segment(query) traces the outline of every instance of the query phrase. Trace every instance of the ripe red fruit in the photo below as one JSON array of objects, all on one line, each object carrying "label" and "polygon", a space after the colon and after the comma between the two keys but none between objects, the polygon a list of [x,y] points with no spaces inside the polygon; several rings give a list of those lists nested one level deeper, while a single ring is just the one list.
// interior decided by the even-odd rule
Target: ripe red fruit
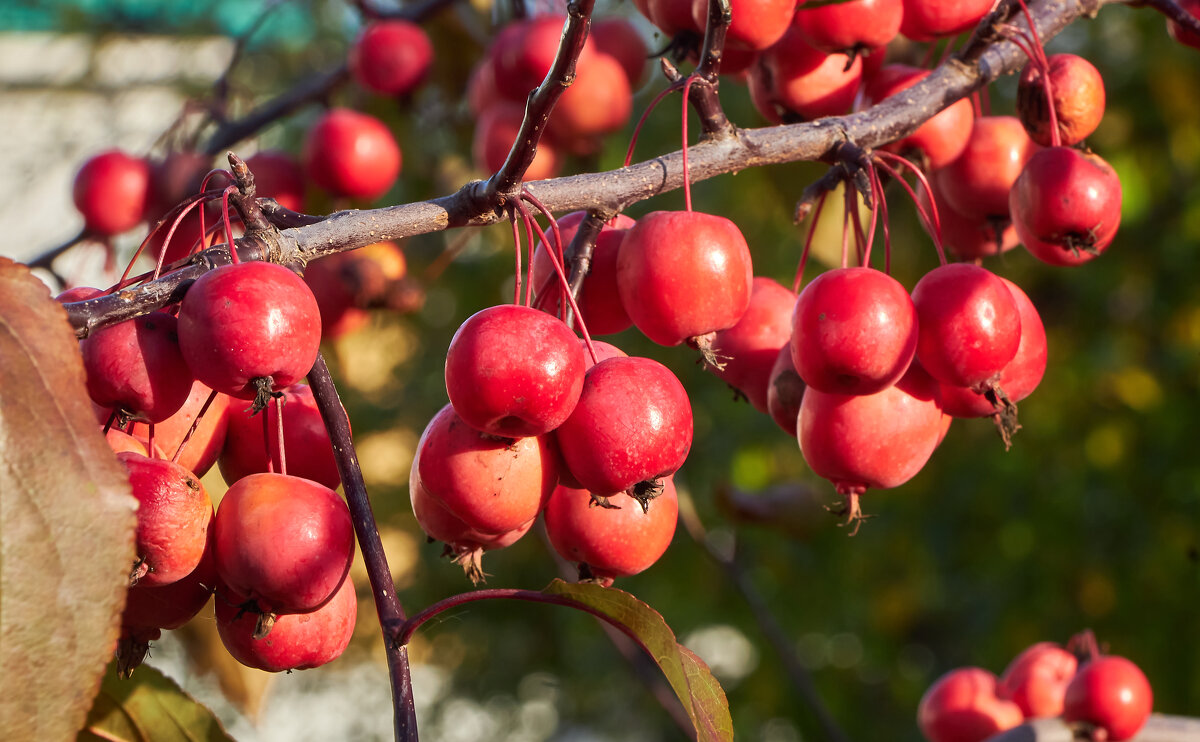
[{"label": "ripe red fruit", "polygon": [[562,93],[547,124],[547,133],[563,146],[574,150],[572,143],[620,130],[630,118],[633,103],[632,92],[623,68],[617,59],[607,54],[596,52],[577,65],[575,80]]},{"label": "ripe red fruit", "polygon": [[[867,488],[886,489],[901,485],[917,474],[928,460],[940,440],[943,416],[937,402],[937,384],[918,365],[914,364],[899,382],[871,395],[830,394],[810,387],[805,391],[797,423],[799,445],[805,460],[814,473],[832,482],[841,494],[854,498]],[[856,514],[851,501],[851,515]]]},{"label": "ripe red fruit", "polygon": [[559,486],[555,489],[545,509],[545,523],[550,542],[563,559],[580,564],[581,577],[589,575],[609,584],[613,578],[638,574],[654,564],[666,551],[674,534],[678,517],[678,501],[673,479],[668,477],[663,480],[662,493],[645,509],[634,499],[619,493],[609,497],[609,508],[595,505],[590,491]]},{"label": "ripe red fruit", "polygon": [[542,312],[520,305],[501,305],[484,309],[467,319],[456,332],[447,351],[445,373],[447,391],[455,412],[469,425],[490,435],[514,438],[540,435],[556,428],[571,414],[583,386],[584,354],[572,331],[560,320]]},{"label": "ripe red fruit", "polygon": [[926,274],[914,287],[912,298],[917,311],[919,331],[917,358],[928,373],[943,383],[957,386],[981,388],[993,380],[1015,356],[1021,337],[1020,313],[1013,295],[999,277],[983,268],[970,264],[958,263],[940,266]]},{"label": "ripe red fruit", "polygon": [[293,211],[302,212],[304,207],[305,179],[303,170],[298,162],[289,154],[273,150],[262,150],[245,160],[254,176],[257,196],[263,198],[273,198],[280,206]]},{"label": "ripe red fruit", "polygon": [[[273,466],[277,471],[279,464],[278,415],[282,406],[284,445],[288,474],[310,480],[335,490],[341,482],[331,442],[310,387],[301,383],[279,390],[283,396],[274,398],[267,408],[254,415],[244,401],[230,405],[226,414],[228,429],[224,447],[220,452],[219,464],[222,477],[230,485],[249,474],[267,472]],[[264,435],[264,427],[270,441],[269,452]]]},{"label": "ripe red fruit", "polygon": [[[524,116],[523,106],[509,101],[501,101],[494,104],[481,114],[476,124],[472,147],[473,160],[477,168],[494,173],[503,165],[514,143]],[[555,142],[542,140],[538,144],[533,162],[526,171],[524,179],[530,181],[552,178],[559,173],[562,163],[562,156]]]},{"label": "ripe red fruit", "polygon": [[[1036,308],[1023,290],[1015,284],[1001,277],[1016,302],[1020,314],[1021,336],[1017,351],[1012,360],[1001,370],[996,383],[1004,392],[1010,402],[1015,403],[1027,398],[1038,385],[1043,377],[1047,362],[1047,346],[1044,325]],[[997,412],[995,405],[984,395],[964,387],[942,384],[940,398],[944,412],[955,417],[965,418],[989,416]]]},{"label": "ripe red fruit", "polygon": [[[508,25],[496,37],[489,52],[495,68],[495,80],[499,91],[506,99],[523,103],[530,92],[544,81],[553,64],[566,20],[566,15],[548,14]],[[587,41],[577,61],[578,68],[588,65],[595,52],[594,43]]]},{"label": "ripe red fruit", "polygon": [[430,421],[421,437],[413,470],[421,486],[446,509],[470,529],[487,534],[503,534],[522,527],[541,510],[558,480],[558,456],[552,439],[542,436],[513,439],[491,436],[470,428],[448,404]]},{"label": "ripe red fruit", "polygon": [[646,64],[651,54],[641,34],[628,19],[620,17],[593,20],[589,37],[598,51],[612,56],[619,62],[626,75],[631,90],[636,89],[640,86],[645,76]]},{"label": "ripe red fruit", "polygon": [[[628,228],[635,223],[633,219],[619,214],[612,222],[605,223],[595,241],[591,263],[576,301],[590,335],[596,335],[616,333],[628,328],[632,323],[620,300],[617,284],[616,262],[619,248]],[[558,314],[561,285],[544,244],[539,242],[533,258],[533,281],[535,298],[547,294],[547,299],[536,303],[540,308],[553,314]],[[569,275],[569,261],[573,258],[569,248],[587,212],[571,212],[558,220],[559,228],[563,243],[563,250],[568,264],[563,271]]]},{"label": "ripe red fruit", "polygon": [[[885,150],[902,154],[908,150],[920,150],[928,160],[929,167],[936,170],[949,164],[962,154],[969,140],[973,124],[974,114],[969,100],[964,98],[952,104],[927,121],[911,134],[885,146]],[[898,64],[883,66],[871,79],[866,88],[866,105],[873,105],[916,84],[928,75],[930,71]]]},{"label": "ripe red fruit", "polygon": [[252,399],[261,394],[262,380],[269,380],[274,388],[282,388],[298,382],[308,373],[316,359],[320,341],[320,318],[317,303],[311,291],[300,277],[281,265],[259,261],[249,261],[219,267],[204,274],[192,285],[181,304],[179,315],[180,348],[195,377],[213,389],[241,399]]},{"label": "ripe red fruit", "polygon": [[149,203],[150,167],[145,160],[128,155],[118,150],[110,150],[91,157],[78,171],[73,186],[73,201],[84,218],[87,231],[103,236],[111,236],[128,231],[143,220]]},{"label": "ripe red fruit", "polygon": [[[1169,33],[1176,42],[1195,48],[1200,49],[1200,35],[1171,20],[1167,20],[1167,28]],[[1178,0],[1178,6],[1194,17],[1200,17],[1200,0]]]},{"label": "ripe red fruit", "polygon": [[846,2],[809,8],[799,6],[791,24],[812,46],[827,52],[860,53],[869,49],[885,46],[899,33],[903,11],[903,0],[853,0]]},{"label": "ripe red fruit", "polygon": [[357,601],[353,581],[345,578],[327,603],[309,613],[278,615],[266,637],[255,638],[258,617],[252,612],[241,610],[246,599],[235,592],[219,591],[216,603],[216,625],[223,644],[233,657],[246,666],[270,672],[310,669],[328,663],[340,656],[350,642],[357,616]]},{"label": "ripe red fruit", "polygon": [[[1019,243],[1016,231],[1007,215],[1007,206],[1004,217],[966,217],[950,207],[941,189],[942,180],[935,173],[931,183],[941,227],[941,236],[944,248],[962,260],[970,260],[999,254],[1015,248]],[[918,188],[917,199],[923,208],[929,209],[929,198],[924,188]]]},{"label": "ripe red fruit", "polygon": [[350,514],[346,505],[334,491],[317,483],[297,477],[275,473],[251,474],[235,482],[221,501],[214,520],[213,547],[217,570],[223,583],[256,604],[255,609],[263,613],[300,613],[314,610],[329,600],[347,575],[354,553],[354,533]]},{"label": "ripe red fruit", "polygon": [[122,618],[122,635],[135,637],[147,635],[150,631],[156,632],[152,638],[157,638],[157,630],[175,630],[193,618],[207,603],[215,588],[217,580],[215,565],[210,550],[206,550],[199,563],[191,573],[171,584],[158,587],[152,587],[140,583],[129,588]]},{"label": "ripe red fruit", "polygon": [[1078,662],[1074,655],[1052,642],[1040,642],[1026,649],[1012,661],[1001,677],[997,691],[999,695],[1016,703],[1026,718],[1055,717],[1062,714],[1064,697],[1068,684],[1075,674]]},{"label": "ripe red fruit", "polygon": [[134,583],[150,587],[168,585],[185,577],[196,569],[204,555],[208,539],[209,524],[213,517],[212,501],[197,477],[179,465],[162,459],[152,459],[136,453],[126,452],[117,455],[128,471],[133,496],[139,500],[137,535],[137,561],[132,575]]},{"label": "ripe red fruit", "polygon": [[972,28],[990,11],[993,5],[993,0],[904,0],[900,32],[912,41],[930,41],[936,38],[956,35]]},{"label": "ripe red fruit", "polygon": [[1052,265],[1073,266],[1092,260],[1108,248],[1115,236],[1120,222],[1122,194],[1120,181],[1115,171],[1101,157],[1066,147],[1050,147],[1040,151],[1031,158],[1010,192],[1010,210],[1017,233],[1025,247],[1037,258]]},{"label": "ripe red fruit", "polygon": [[749,306],[753,280],[752,263],[749,248],[741,232],[733,222],[723,217],[697,212],[677,212],[659,211],[645,215],[628,231],[618,253],[617,267],[618,287],[622,302],[635,326],[654,342],[667,346],[733,326]]},{"label": "ripe red fruit", "polygon": [[1082,664],[1066,689],[1063,708],[1063,719],[1068,722],[1082,722],[1093,725],[1106,733],[1105,739],[1117,742],[1133,738],[1146,722],[1152,710],[1153,696],[1150,684],[1138,666],[1126,658],[1113,655],[1104,655]]},{"label": "ripe red fruit", "polygon": [[761,53],[750,70],[748,80],[752,101],[757,109],[767,120],[776,123],[794,119],[809,120],[846,113],[852,105],[861,81],[862,61],[857,57],[848,64],[845,55],[827,54],[813,47],[793,27],[774,45]]},{"label": "ripe red fruit", "polygon": [[403,96],[416,88],[425,79],[433,60],[433,47],[427,34],[417,24],[401,19],[373,21],[364,30],[350,51],[349,66],[359,84],[375,92],[387,95]]},{"label": "ripe red fruit", "polygon": [[372,200],[384,195],[394,184],[401,170],[401,151],[392,134],[383,122],[369,115],[343,108],[335,108],[324,114],[309,132],[304,145],[303,158],[308,176],[319,186],[336,196]]},{"label": "ripe red fruit", "polygon": [[933,175],[938,184],[938,192],[956,213],[970,218],[1009,217],[1009,195],[1013,185],[1036,148],[1018,119],[1011,116],[984,116],[976,119],[966,147],[961,155]]},{"label": "ripe red fruit", "polygon": [[407,275],[407,260],[403,251],[394,241],[381,241],[350,251],[331,254],[311,262],[306,266],[304,280],[312,291],[320,309],[323,339],[330,340],[355,331],[366,325],[371,317],[366,308],[386,305],[389,290]]},{"label": "ripe red fruit", "polygon": [[768,382],[780,348],[787,346],[791,337],[791,316],[796,303],[796,294],[770,278],[754,277],[750,306],[733,327],[717,332],[712,343],[712,350],[721,365],[712,367],[716,375],[732,387],[744,394],[754,407],[761,412],[767,412]]},{"label": "ripe red fruit", "polygon": [[794,367],[808,386],[825,392],[843,394],[872,394],[894,384],[907,371],[916,350],[918,333],[916,309],[908,293],[899,282],[884,273],[868,267],[853,267],[830,270],[820,275],[805,287],[796,302],[790,343]]},{"label": "ripe red fruit", "polygon": [[638,488],[638,496],[653,481],[674,473],[683,464],[691,445],[693,430],[692,412],[687,394],[679,380],[663,365],[650,359],[633,357],[602,360],[587,372],[582,395],[572,414],[556,433],[567,469],[582,487],[598,493],[615,493]]},{"label": "ripe red fruit", "polygon": [[194,378],[181,351],[177,319],[159,310],[145,315],[98,330],[82,341],[81,346],[89,396],[97,404],[108,409],[117,409],[119,414],[153,422],[161,422],[177,412],[187,399]]},{"label": "ripe red fruit", "polygon": [[645,0],[646,6],[645,14],[653,24],[659,28],[666,36],[673,37],[680,33],[688,32],[702,36],[705,26],[702,22],[698,25],[692,12],[693,0]]},{"label": "ripe red fruit", "polygon": [[806,387],[802,379],[796,371],[792,358],[790,343],[780,349],[770,375],[768,390],[768,409],[775,422],[787,433],[793,437],[797,435],[796,425]]},{"label": "ripe red fruit", "polygon": [[[177,463],[201,477],[211,468],[224,446],[228,424],[225,413],[231,401],[227,395],[218,393],[181,453]],[[212,390],[197,380],[193,384],[186,400],[176,413],[155,425],[154,444],[161,449],[167,458],[172,458],[206,402]],[[131,434],[143,440],[148,440],[149,430],[145,423],[134,423]]]},{"label": "ripe red fruit", "polygon": [[[733,48],[759,52],[773,45],[787,30],[797,8],[797,0],[731,0],[732,20],[727,29],[727,43]],[[692,5],[693,22],[702,32],[706,25],[708,14],[708,0],[693,0]]]},{"label": "ripe red fruit", "polygon": [[622,357],[628,357],[628,354],[616,346],[606,342],[597,340],[592,340],[592,346],[597,358],[593,360],[592,356],[586,349],[581,338],[579,342],[584,349],[585,367],[585,372],[598,363],[609,358]]},{"label": "ripe red fruit", "polygon": [[1021,725],[1024,717],[1016,704],[997,696],[997,680],[994,674],[978,667],[966,667],[950,671],[937,680],[923,695],[918,708],[917,720],[922,733],[929,742],[980,742],[997,733]]},{"label": "ripe red fruit", "polygon": [[[1071,54],[1056,54],[1048,57],[1053,100],[1060,136],[1060,145],[1070,146],[1082,141],[1098,127],[1105,109],[1105,91],[1102,77],[1097,69],[1084,58]],[[1018,87],[1017,108],[1022,123],[1034,141],[1043,146],[1052,146],[1052,140],[1047,98],[1040,69],[1029,62],[1022,71]]]},{"label": "ripe red fruit", "polygon": [[420,462],[419,450],[410,471],[409,487],[412,509],[420,527],[430,539],[441,541],[446,544],[447,555],[453,555],[453,562],[463,567],[466,576],[476,584],[486,580],[482,567],[483,552],[508,547],[518,540],[532,527],[536,516],[517,528],[500,534],[490,534],[472,528],[446,508],[438,497],[429,492],[419,476]]}]

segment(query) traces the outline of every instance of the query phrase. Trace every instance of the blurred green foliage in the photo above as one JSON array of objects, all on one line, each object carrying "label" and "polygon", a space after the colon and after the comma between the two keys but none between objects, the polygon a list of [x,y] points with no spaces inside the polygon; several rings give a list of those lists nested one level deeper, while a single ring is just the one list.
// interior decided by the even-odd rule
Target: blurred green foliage
[{"label": "blurred green foliage", "polygon": [[[863,507],[875,516],[851,539],[831,514],[800,535],[722,522],[712,490],[723,483],[754,490],[778,483],[807,481],[835,502],[833,488],[808,472],[794,440],[704,371],[688,349],[655,347],[632,330],[605,340],[668,364],[684,380],[696,417],[696,443],[676,482],[688,489],[705,524],[724,539],[736,538],[751,579],[812,674],[829,707],[853,740],[916,740],[915,709],[923,690],[945,670],[974,664],[999,672],[1023,648],[1042,639],[1064,642],[1076,631],[1093,628],[1103,644],[1137,662],[1154,685],[1156,711],[1200,714],[1200,642],[1194,629],[1200,587],[1200,459],[1192,426],[1200,419],[1200,57],[1166,37],[1162,19],[1151,11],[1107,6],[1094,21],[1079,22],[1048,46],[1053,51],[1080,52],[1100,68],[1108,85],[1108,113],[1090,145],[1120,171],[1125,213],[1117,240],[1103,258],[1073,270],[1045,266],[1018,249],[988,266],[1020,284],[1035,301],[1050,334],[1050,363],[1044,383],[1020,408],[1024,427],[1007,453],[987,421],[957,421],[924,472],[896,491],[868,492]],[[470,234],[464,254],[428,286],[428,302],[419,314],[405,317],[376,317],[364,340],[341,341],[332,357],[359,441],[387,442],[367,448],[374,457],[395,457],[400,465],[367,461],[367,471],[393,471],[372,489],[377,515],[387,525],[421,538],[407,506],[406,463],[422,427],[446,400],[442,374],[444,352],[457,325],[474,311],[511,299],[511,234],[506,226]],[[417,659],[453,669],[453,692],[482,700],[496,695],[514,696],[530,676],[551,674],[559,689],[560,727],[593,730],[612,739],[679,739],[682,736],[590,618],[541,605],[476,605],[423,629]],[[680,636],[714,625],[732,625],[757,647],[757,662],[743,678],[726,685],[739,739],[822,739],[747,606],[713,560],[683,530],[658,566],[617,583],[658,609]],[[335,101],[362,107],[389,120],[405,150],[403,181],[384,201],[398,203],[452,192],[471,173],[469,151],[473,123],[462,99],[469,67],[483,50],[471,28],[487,30],[488,13],[445,12],[429,24],[439,54],[432,83],[409,101],[378,100],[349,87]],[[756,258],[756,272],[790,284],[803,240],[789,218],[802,189],[823,171],[815,164],[787,165],[726,175],[694,187],[695,208],[732,217],[742,227]],[[337,3],[289,3],[298,18],[350,19],[345,24],[298,24],[308,45],[281,31],[264,33],[234,80],[262,97],[340,55],[354,30],[351,16]],[[491,586],[540,588],[558,573],[538,533],[484,559]],[[441,545],[421,543],[418,561],[402,579],[404,604],[412,610],[469,587],[456,568],[439,557]],[[908,287],[937,262],[899,189],[891,189],[895,274]],[[651,116],[636,150],[639,159],[679,148],[679,99],[671,98]],[[164,5],[144,17],[176,19],[167,33],[194,30],[193,19],[209,18],[207,29],[236,32],[238,24],[214,20],[226,4]],[[459,234],[433,234],[408,241],[411,271],[418,277]],[[296,150],[316,111],[307,110],[264,133],[260,141]],[[732,119],[743,126],[762,126],[742,86],[727,80],[721,92]],[[572,172],[619,167],[627,139],[616,136],[602,154],[572,163]],[[994,113],[1010,113],[1015,81],[998,82],[990,97]],[[92,4],[77,3],[67,17],[73,31],[101,18]],[[636,216],[654,209],[682,209],[682,194],[671,193],[630,210]],[[658,78],[638,95],[638,111],[663,84]],[[155,3],[109,3],[131,16]],[[251,17],[244,3],[233,16]]]}]

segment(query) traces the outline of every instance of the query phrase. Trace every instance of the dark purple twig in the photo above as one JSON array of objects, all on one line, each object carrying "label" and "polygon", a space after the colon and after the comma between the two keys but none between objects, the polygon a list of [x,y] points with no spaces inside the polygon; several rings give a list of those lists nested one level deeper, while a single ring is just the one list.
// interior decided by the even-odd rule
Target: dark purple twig
[{"label": "dark purple twig", "polygon": [[76,235],[61,244],[47,250],[31,260],[26,264],[32,268],[42,268],[58,274],[54,271],[53,262],[61,255],[76,245],[88,239],[90,235],[85,227]]},{"label": "dark purple twig", "polygon": [[1176,23],[1196,34],[1200,35],[1200,19],[1188,12],[1175,0],[1142,0],[1141,4],[1150,7]]},{"label": "dark purple twig", "polygon": [[416,742],[418,736],[407,650],[403,643],[391,641],[391,637],[407,625],[403,608],[397,595],[352,440],[348,419],[323,357],[319,356],[307,377],[325,426],[329,433],[356,534],[369,577],[379,619],[383,632],[392,688],[395,719],[395,740],[405,742]]},{"label": "dark purple twig", "polygon": [[690,88],[689,99],[699,116],[702,128],[706,136],[713,138],[728,138],[735,135],[736,129],[728,119],[721,106],[718,93],[720,65],[723,58],[727,31],[732,18],[732,11],[729,0],[708,0],[706,27],[699,55],[699,63],[694,74],[699,79]]}]

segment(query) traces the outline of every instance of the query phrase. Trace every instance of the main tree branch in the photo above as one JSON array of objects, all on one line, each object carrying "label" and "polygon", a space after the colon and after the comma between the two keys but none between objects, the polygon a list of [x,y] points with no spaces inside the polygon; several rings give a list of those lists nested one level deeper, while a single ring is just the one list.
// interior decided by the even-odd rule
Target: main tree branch
[{"label": "main tree branch", "polygon": [[[1001,76],[1021,69],[1027,58],[1012,42],[997,38],[969,61],[952,57],[916,85],[862,112],[783,126],[736,130],[733,137],[705,141],[689,148],[689,167],[692,183],[756,166],[826,159],[846,140],[868,149],[905,136],[942,109]],[[385,239],[398,239],[460,227],[491,225],[506,217],[480,194],[485,182],[475,181],[446,197],[378,209],[342,211],[314,224],[284,230],[272,240],[239,238],[238,254],[244,259],[265,258],[277,262],[305,263],[320,256],[360,247]],[[682,154],[678,151],[620,169],[526,183],[528,189],[553,212],[584,210],[617,213],[638,202],[683,187]],[[67,305],[69,317],[82,338],[88,331],[162,306],[181,297],[183,283],[194,279],[204,269],[198,264],[119,294]],[[1119,0],[1046,0],[1030,4],[1040,37],[1048,40],[1073,22]],[[215,264],[226,251],[219,247],[205,252],[218,254],[198,259],[203,264]],[[129,313],[135,303],[141,312]]]}]

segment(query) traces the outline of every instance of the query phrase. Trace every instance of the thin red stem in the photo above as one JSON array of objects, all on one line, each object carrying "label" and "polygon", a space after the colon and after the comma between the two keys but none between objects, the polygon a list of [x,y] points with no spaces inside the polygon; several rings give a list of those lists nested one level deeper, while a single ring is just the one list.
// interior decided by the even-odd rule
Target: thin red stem
[{"label": "thin red stem", "polygon": [[850,210],[847,197],[849,193],[849,188],[847,185],[843,200],[843,206],[844,210],[843,217],[842,249],[841,256],[841,266],[843,269],[848,267],[850,232]]},{"label": "thin red stem", "polygon": [[155,454],[154,441],[155,427],[155,423],[149,423],[147,427],[148,428],[147,439],[147,450],[150,458],[158,458]]},{"label": "thin red stem", "polygon": [[687,128],[689,109],[689,102],[688,98],[691,85],[696,80],[696,75],[691,75],[686,80],[683,87],[681,127],[682,139],[682,164],[683,186],[686,211],[692,212],[692,205],[688,156],[688,132]]},{"label": "thin red stem", "polygon": [[287,475],[287,467],[284,434],[283,411],[285,404],[286,396],[280,396],[275,398],[276,407],[277,431],[277,437],[279,456],[280,474]]},{"label": "thin red stem", "polygon": [[266,448],[268,473],[274,473],[275,469],[274,464],[275,458],[272,454],[271,437],[269,418],[269,408],[266,414],[262,414],[264,444]]},{"label": "thin red stem", "polygon": [[[941,239],[941,226],[936,204],[930,187],[922,172],[910,162],[899,156],[880,151],[875,151],[877,165],[899,182],[910,197],[935,246],[939,258],[940,264],[945,265],[947,261]],[[894,159],[912,170],[924,188],[929,198],[929,207],[928,212],[920,203],[913,188],[903,178],[897,170],[888,165],[884,158],[885,154],[890,159]]]},{"label": "thin red stem", "polygon": [[237,264],[241,261],[236,250],[231,225],[229,203],[229,197],[232,192],[237,192],[237,186],[231,185],[223,191],[222,198],[222,215],[227,244],[231,257],[232,264]]},{"label": "thin red stem", "polygon": [[885,274],[891,275],[891,259],[892,255],[890,235],[888,208],[881,179],[872,162],[869,170],[869,174],[872,180],[872,190],[882,217],[882,227],[884,239],[885,261]]},{"label": "thin red stem", "polygon": [[670,93],[677,89],[677,85],[672,84],[660,92],[650,103],[639,119],[633,133],[629,144],[623,166],[627,167],[631,164],[634,152],[635,146],[643,126],[652,110]]},{"label": "thin red stem", "polygon": [[802,253],[793,282],[793,293],[799,293],[802,283],[803,273],[807,263],[815,233],[817,222],[820,216],[827,194],[828,193],[821,193],[813,210],[811,220],[802,251]]},{"label": "thin red stem", "polygon": [[177,463],[183,450],[198,428],[199,424],[217,396],[218,392],[213,390],[208,397],[185,435],[181,441],[174,454],[171,461]]},{"label": "thin red stem", "polygon": [[513,305],[520,305],[521,290],[522,284],[522,249],[519,228],[517,222],[517,216],[514,211],[510,223],[512,228],[515,251],[515,267],[514,292]]},{"label": "thin red stem", "polygon": [[[529,265],[527,269],[525,299],[524,306],[531,307],[533,303],[533,275],[532,268],[534,248],[534,233],[531,221],[531,217],[527,210],[520,210],[520,214],[525,231],[528,248],[530,252]],[[538,293],[539,299],[543,292]]]}]

